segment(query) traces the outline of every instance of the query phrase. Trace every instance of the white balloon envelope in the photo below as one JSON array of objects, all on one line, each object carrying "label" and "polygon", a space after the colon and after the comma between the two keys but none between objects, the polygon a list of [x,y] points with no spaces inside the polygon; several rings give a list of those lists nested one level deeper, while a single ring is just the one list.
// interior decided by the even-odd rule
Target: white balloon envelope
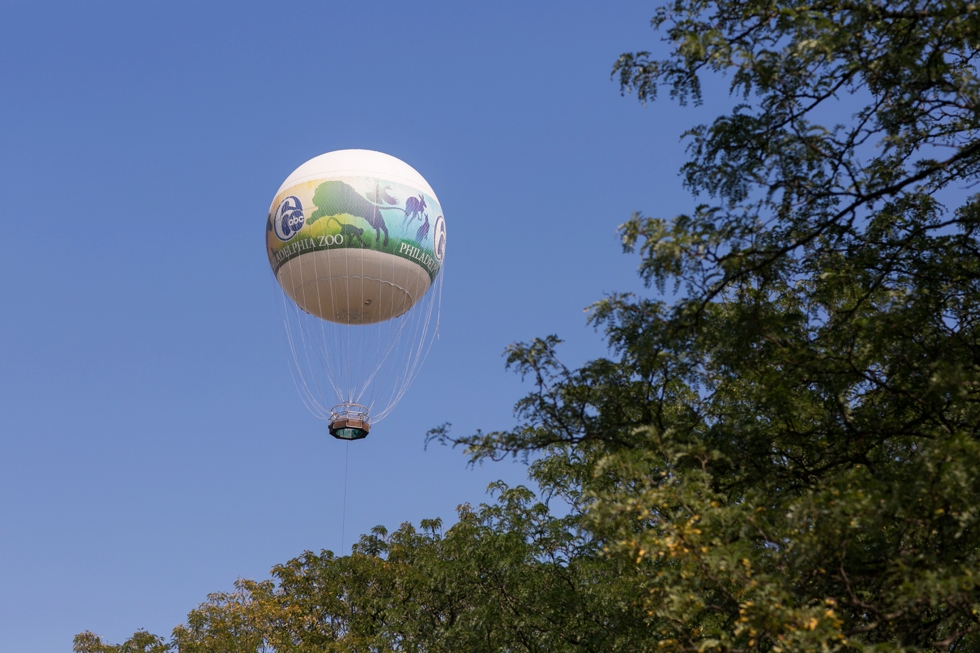
[{"label": "white balloon envelope", "polygon": [[[297,386],[311,412],[330,422],[330,433],[342,439],[360,439],[397,404],[414,378],[437,331],[443,262],[446,248],[446,224],[437,197],[425,179],[409,165],[390,155],[366,150],[341,150],[320,155],[298,167],[283,183],[270,206],[266,231],[267,254],[281,292],[284,322]],[[434,313],[437,329],[431,328]]]}]

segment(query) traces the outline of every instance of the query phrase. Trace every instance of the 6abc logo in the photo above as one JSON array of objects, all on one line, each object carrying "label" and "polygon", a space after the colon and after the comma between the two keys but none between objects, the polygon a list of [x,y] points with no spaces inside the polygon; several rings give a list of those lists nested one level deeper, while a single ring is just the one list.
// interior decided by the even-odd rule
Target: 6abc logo
[{"label": "6abc logo", "polygon": [[278,206],[272,219],[273,229],[277,237],[282,241],[288,241],[292,238],[301,230],[305,223],[302,204],[296,196],[288,196],[282,200]]},{"label": "6abc logo", "polygon": [[440,214],[436,219],[433,232],[433,248],[435,257],[438,262],[442,263],[445,254],[446,238],[446,229],[444,217]]}]

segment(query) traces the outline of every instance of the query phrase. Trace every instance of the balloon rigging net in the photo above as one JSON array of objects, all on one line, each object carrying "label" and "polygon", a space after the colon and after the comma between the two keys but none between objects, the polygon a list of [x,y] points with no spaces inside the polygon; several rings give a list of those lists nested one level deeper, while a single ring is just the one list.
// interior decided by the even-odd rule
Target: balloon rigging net
[{"label": "balloon rigging net", "polygon": [[[302,309],[280,290],[280,304],[294,382],[306,406],[314,415],[330,424],[330,434],[343,439],[360,439],[366,436],[371,426],[386,417],[407,392],[438,335],[443,273],[435,279],[435,288],[402,315],[380,323],[364,325],[343,325],[324,321]],[[349,416],[363,421],[362,432],[337,434],[332,424]]]}]

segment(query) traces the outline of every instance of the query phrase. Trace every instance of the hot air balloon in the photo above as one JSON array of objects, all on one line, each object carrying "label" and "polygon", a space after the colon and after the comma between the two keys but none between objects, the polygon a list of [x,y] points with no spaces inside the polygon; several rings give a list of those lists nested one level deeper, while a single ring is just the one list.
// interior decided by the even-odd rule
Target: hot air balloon
[{"label": "hot air balloon", "polygon": [[389,414],[413,381],[437,332],[443,266],[446,246],[446,225],[439,202],[432,188],[414,168],[393,156],[369,150],[344,150],[325,153],[302,164],[286,178],[272,202],[267,219],[266,240],[268,258],[278,284],[287,342],[296,384],[309,410],[329,423],[329,432],[339,439],[354,440],[367,436],[371,426]]}]

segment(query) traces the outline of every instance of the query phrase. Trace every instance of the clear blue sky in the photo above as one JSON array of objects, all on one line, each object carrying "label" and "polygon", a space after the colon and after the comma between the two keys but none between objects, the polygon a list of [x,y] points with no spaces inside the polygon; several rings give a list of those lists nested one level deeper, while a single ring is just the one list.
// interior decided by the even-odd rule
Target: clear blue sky
[{"label": "clear blue sky", "polygon": [[671,215],[693,206],[678,178],[684,129],[712,113],[663,101],[643,107],[610,80],[611,66],[620,52],[660,47],[648,22],[655,5],[644,2],[276,2],[95,2],[0,3],[0,186],[4,231],[0,279],[0,653],[69,651],[73,634],[89,628],[117,643],[140,627],[166,635],[208,592],[228,590],[237,577],[265,578],[270,567],[308,550],[340,550],[345,447],[305,410],[291,380],[262,236],[268,203],[286,175],[311,156],[339,148],[377,149],[404,159],[427,178],[443,203],[449,234],[441,337],[403,404],[364,441],[351,444],[344,547],[368,528],[439,516],[451,522],[458,503],[484,501],[486,484],[497,478],[520,483],[525,469],[514,462],[468,469],[459,451],[423,447],[425,430],[448,421],[457,433],[510,427],[513,403],[529,388],[502,367],[506,344],[554,333],[566,339],[564,355],[573,365],[604,353],[601,337],[586,326],[583,309],[609,291],[638,290],[635,257],[622,255],[615,230],[634,211]]}]

